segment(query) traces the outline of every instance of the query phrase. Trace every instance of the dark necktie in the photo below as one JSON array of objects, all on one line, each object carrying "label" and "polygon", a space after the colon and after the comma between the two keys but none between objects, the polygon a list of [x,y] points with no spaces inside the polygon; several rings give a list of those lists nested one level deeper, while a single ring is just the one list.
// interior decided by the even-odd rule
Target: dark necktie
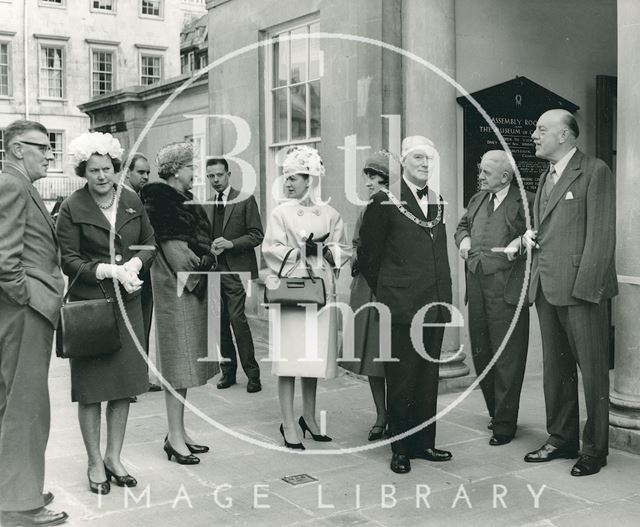
[{"label": "dark necktie", "polygon": [[417,196],[420,201],[424,196],[428,196],[428,190],[429,192],[428,186],[425,186],[425,187],[421,189],[417,189]]},{"label": "dark necktie", "polygon": [[496,195],[493,193],[491,193],[488,201],[487,208],[487,212],[488,216],[491,216],[494,211],[494,207],[495,199]]},{"label": "dark necktie", "polygon": [[216,209],[218,213],[222,213],[224,210],[224,196],[223,192],[219,192],[217,198],[217,202]]}]

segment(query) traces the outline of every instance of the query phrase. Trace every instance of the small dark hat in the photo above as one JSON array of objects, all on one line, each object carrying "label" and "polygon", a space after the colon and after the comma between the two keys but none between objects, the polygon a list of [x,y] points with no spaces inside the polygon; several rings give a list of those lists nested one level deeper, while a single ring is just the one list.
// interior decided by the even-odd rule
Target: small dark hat
[{"label": "small dark hat", "polygon": [[384,179],[386,184],[388,184],[390,178],[390,174],[395,176],[398,172],[399,164],[395,156],[386,150],[380,150],[371,155],[366,161],[363,168],[363,172],[370,174],[375,174]]}]

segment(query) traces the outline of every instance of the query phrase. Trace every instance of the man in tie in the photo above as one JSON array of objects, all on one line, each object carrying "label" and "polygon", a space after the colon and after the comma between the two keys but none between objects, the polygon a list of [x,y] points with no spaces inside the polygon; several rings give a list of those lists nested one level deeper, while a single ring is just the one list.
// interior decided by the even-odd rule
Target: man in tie
[{"label": "man in tie", "polygon": [[[413,136],[403,139],[401,152],[403,173],[399,186],[399,197],[384,191],[375,194],[365,212],[360,230],[360,244],[357,251],[360,269],[379,302],[385,304],[391,312],[391,355],[398,362],[384,362],[390,430],[394,436],[408,432],[436,415],[439,369],[439,360],[444,329],[441,324],[449,320],[450,313],[448,307],[439,305],[423,310],[431,303],[451,304],[451,281],[448,257],[443,205],[440,196],[427,187],[428,181],[437,181],[438,156],[432,142],[424,136]],[[410,459],[418,458],[433,461],[448,461],[452,456],[450,452],[435,448],[435,422],[393,442],[390,469],[398,474],[411,471]],[[411,326],[413,318],[417,319],[420,350],[415,349],[411,337]]]},{"label": "man in tie", "polygon": [[0,513],[0,524],[4,527],[58,525],[68,519],[65,512],[55,513],[46,507],[53,499],[51,492],[43,493],[46,446],[50,428],[50,407],[48,385],[48,374],[54,331],[57,326],[64,288],[64,282],[59,266],[59,250],[53,222],[33,182],[46,176],[48,165],[53,157],[46,128],[37,122],[22,120],[11,123],[4,131],[5,159],[0,179]]},{"label": "man in tie", "polygon": [[[533,205],[533,194],[527,193],[525,203],[517,185],[513,185],[514,170],[505,151],[494,150],[485,153],[480,163],[479,180],[481,190],[470,199],[467,210],[460,220],[455,235],[455,241],[461,257],[466,261],[466,277],[469,314],[469,331],[474,365],[477,375],[485,375],[480,384],[491,421],[492,435],[488,444],[498,446],[511,442],[516,430],[520,397],[527,356],[529,329],[529,304],[527,296],[521,310],[516,308],[523,289],[526,259],[521,253],[520,238],[526,230],[526,217],[525,208]],[[502,345],[510,325],[517,316],[517,322],[499,357],[490,369],[486,369]]]},{"label": "man in tie", "polygon": [[609,395],[608,359],[609,355],[608,300],[618,293],[615,265],[615,192],[613,175],[603,161],[584,154],[576,148],[579,129],[575,118],[565,110],[556,109],[543,113],[532,135],[537,157],[550,161],[549,170],[542,175],[534,204],[534,230],[527,231],[523,238],[528,247],[534,249],[529,299],[536,302],[542,335],[544,366],[544,385],[548,438],[543,446],[525,456],[525,462],[546,462],[558,458],[577,458],[579,449],[578,365],[582,374],[587,416],[579,458],[571,470],[572,476],[583,476],[596,473],[605,465],[608,451]]},{"label": "man in tie", "polygon": [[[212,250],[217,256],[217,271],[221,272],[250,273],[252,279],[257,278],[258,272],[255,248],[261,244],[264,236],[257,204],[253,195],[243,196],[229,184],[230,174],[227,160],[223,158],[214,158],[207,161],[206,171],[210,184],[215,192],[214,205],[211,216],[213,232]],[[254,345],[251,332],[245,313],[246,293],[240,277],[234,274],[222,274],[220,278],[222,303],[221,310],[221,356],[229,361],[221,362],[222,377],[217,385],[217,389],[225,389],[236,383],[237,358],[231,332],[233,330],[242,367],[248,379],[247,392],[252,393],[261,391],[260,373],[259,366],[255,358]]]}]

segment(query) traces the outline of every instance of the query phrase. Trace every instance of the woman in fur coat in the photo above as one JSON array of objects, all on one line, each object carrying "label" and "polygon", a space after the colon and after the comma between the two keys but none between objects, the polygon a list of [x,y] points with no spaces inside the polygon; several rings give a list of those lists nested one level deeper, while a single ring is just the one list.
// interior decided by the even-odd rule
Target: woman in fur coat
[{"label": "woman in fur coat", "polygon": [[[184,203],[193,200],[191,191],[193,180],[193,150],[189,143],[173,143],[161,148],[156,160],[161,181],[149,183],[143,187],[141,194],[148,215],[156,234],[158,254],[151,271],[154,303],[158,367],[164,387],[168,424],[168,433],[163,447],[170,461],[172,456],[179,464],[196,464],[201,460],[193,454],[202,454],[210,449],[206,446],[197,444],[184,428],[184,402],[189,388],[203,385],[219,371],[217,362],[202,360],[208,356],[207,329],[207,289],[205,275],[192,275],[184,282],[178,279],[178,272],[209,271],[215,262],[211,253],[211,227],[205,211],[200,205]],[[178,286],[183,291],[178,296]]]}]

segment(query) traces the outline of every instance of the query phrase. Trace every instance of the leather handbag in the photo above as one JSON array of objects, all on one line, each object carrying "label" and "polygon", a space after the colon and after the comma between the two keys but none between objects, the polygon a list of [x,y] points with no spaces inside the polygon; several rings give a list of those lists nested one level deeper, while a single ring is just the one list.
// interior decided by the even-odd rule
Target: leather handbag
[{"label": "leather handbag", "polygon": [[266,304],[277,304],[288,307],[300,307],[299,304],[314,304],[322,308],[326,303],[326,292],[324,279],[317,277],[313,274],[309,265],[305,263],[308,276],[302,277],[295,277],[283,276],[283,271],[285,264],[293,249],[289,249],[283,261],[279,271],[277,277],[269,277],[266,281],[265,286],[264,299]]},{"label": "leather handbag", "polygon": [[69,302],[68,297],[82,270],[86,264],[82,264],[69,286],[63,300],[58,327],[56,333],[56,355],[61,358],[80,359],[97,357],[111,354],[119,350],[121,345],[115,310],[115,300],[109,296],[99,280],[98,284],[105,298]]}]

